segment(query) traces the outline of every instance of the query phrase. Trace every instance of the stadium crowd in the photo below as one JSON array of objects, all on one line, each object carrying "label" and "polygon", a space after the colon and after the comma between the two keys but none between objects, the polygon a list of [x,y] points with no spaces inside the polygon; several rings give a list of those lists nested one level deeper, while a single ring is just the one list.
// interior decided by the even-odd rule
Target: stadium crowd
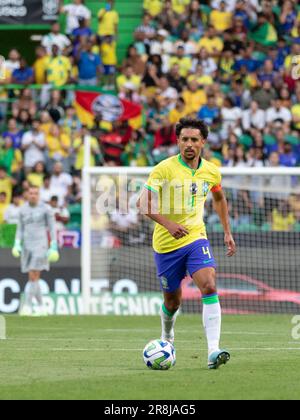
[{"label": "stadium crowd", "polygon": [[[18,208],[25,198],[30,183],[41,187],[41,197],[54,208],[61,228],[69,224],[70,228],[80,225],[81,177],[85,136],[91,136],[91,164],[101,166],[152,166],[177,152],[174,125],[182,116],[198,116],[210,126],[210,133],[204,157],[219,166],[240,167],[284,166],[289,167],[300,166],[300,10],[296,1],[214,0],[205,2],[196,0],[144,0],[144,14],[141,24],[135,29],[133,42],[123,63],[118,66],[117,51],[119,17],[112,0],[107,0],[107,7],[98,11],[99,28],[96,34],[90,29],[91,13],[82,0],[74,0],[72,4],[61,7],[67,19],[65,34],[58,23],[53,24],[50,33],[45,36],[37,47],[35,61],[31,67],[16,48],[10,51],[0,82],[0,223],[14,223]],[[255,224],[261,227],[269,223],[276,230],[292,230],[300,224],[300,195],[292,194],[274,199],[240,190],[230,196],[233,225]],[[144,112],[140,121],[110,122],[96,118],[94,126],[84,125],[74,105],[74,92],[63,87],[69,84],[102,88],[106,91],[116,91],[117,97],[139,104]],[[285,185],[286,177],[268,180],[272,186],[282,186],[290,191],[298,180],[290,179],[290,185]],[[40,86],[40,90],[27,88],[33,83]],[[209,207],[207,219],[213,227],[215,221],[209,219]],[[5,88],[10,83],[19,87]]]}]

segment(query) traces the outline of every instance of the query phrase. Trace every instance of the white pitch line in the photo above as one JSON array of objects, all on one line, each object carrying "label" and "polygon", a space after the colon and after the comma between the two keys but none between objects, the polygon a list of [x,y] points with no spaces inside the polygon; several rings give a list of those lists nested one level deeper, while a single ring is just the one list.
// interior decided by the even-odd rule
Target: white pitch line
[{"label": "white pitch line", "polygon": [[[95,349],[73,348],[55,348],[51,349],[47,349],[47,351],[54,352],[104,352],[111,351],[118,352],[122,351],[127,352],[140,352],[143,350],[140,348],[135,348],[131,349],[125,348],[99,348]],[[289,347],[287,348],[231,348],[231,352],[238,351],[242,351],[261,352],[266,351],[270,352],[283,351],[300,351],[300,347],[296,348]],[[199,351],[203,352],[207,351],[207,348],[198,348],[196,349],[192,349],[193,352]],[[45,349],[30,349],[32,352],[45,351]],[[24,352],[24,349],[15,349],[13,351]],[[12,351],[8,348],[6,349],[1,349],[0,352],[4,350]],[[184,351],[184,348],[179,350]]]}]

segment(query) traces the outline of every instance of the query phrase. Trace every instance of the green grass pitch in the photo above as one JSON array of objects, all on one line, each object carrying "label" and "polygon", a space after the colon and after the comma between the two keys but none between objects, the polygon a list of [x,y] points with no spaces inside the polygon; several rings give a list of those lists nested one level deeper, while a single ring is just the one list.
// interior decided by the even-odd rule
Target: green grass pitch
[{"label": "green grass pitch", "polygon": [[184,316],[179,317],[177,327],[177,366],[169,371],[149,371],[142,362],[142,350],[149,340],[159,338],[160,330],[160,319],[153,317],[57,317],[41,319],[12,317],[7,317],[7,331],[8,339],[0,342],[0,399],[113,399],[145,400],[220,399],[300,399],[300,383],[299,379],[300,365],[300,341],[292,341],[292,316],[224,316],[222,345],[232,351],[232,361],[217,371],[207,371],[206,343],[201,324],[200,316]]}]

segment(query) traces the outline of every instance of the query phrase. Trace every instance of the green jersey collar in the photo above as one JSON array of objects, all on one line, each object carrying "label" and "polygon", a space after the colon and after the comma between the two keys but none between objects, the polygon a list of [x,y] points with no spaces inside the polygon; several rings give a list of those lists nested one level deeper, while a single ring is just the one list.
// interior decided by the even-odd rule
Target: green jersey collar
[{"label": "green jersey collar", "polygon": [[[183,165],[183,166],[191,171],[192,171],[193,174],[197,171],[189,167],[183,159],[180,153],[178,156],[178,160],[181,165]],[[202,167],[203,163],[203,159],[201,158],[199,165],[197,169],[198,170]]]}]

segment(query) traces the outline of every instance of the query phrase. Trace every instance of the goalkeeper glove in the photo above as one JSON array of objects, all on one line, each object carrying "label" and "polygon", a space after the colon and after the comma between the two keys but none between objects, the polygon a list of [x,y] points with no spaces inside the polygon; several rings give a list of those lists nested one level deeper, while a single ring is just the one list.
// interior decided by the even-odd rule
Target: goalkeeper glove
[{"label": "goalkeeper glove", "polygon": [[20,240],[16,240],[14,246],[12,250],[12,254],[14,258],[20,258],[22,251],[22,247],[21,242]]},{"label": "goalkeeper glove", "polygon": [[48,262],[50,263],[54,263],[58,262],[60,258],[58,250],[58,245],[56,241],[52,241],[49,249],[47,254]]}]

